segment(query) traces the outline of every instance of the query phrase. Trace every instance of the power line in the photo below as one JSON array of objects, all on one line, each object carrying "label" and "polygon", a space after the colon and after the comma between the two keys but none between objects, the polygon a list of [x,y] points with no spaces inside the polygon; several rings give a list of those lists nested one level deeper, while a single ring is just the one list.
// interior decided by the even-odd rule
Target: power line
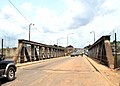
[{"label": "power line", "polygon": [[[10,17],[8,19],[4,18],[0,18],[0,19],[4,19],[10,22],[11,23],[15,23],[21,27],[19,28],[22,28],[26,30],[28,29],[25,27],[24,27],[12,18],[11,16],[7,15],[7,17]],[[2,11],[0,12],[3,14],[4,14]]]},{"label": "power line", "polygon": [[38,29],[36,28],[38,27],[33,28],[35,29],[39,32],[41,33],[42,32]]},{"label": "power line", "polygon": [[[10,0],[8,0],[9,2],[19,13],[27,22],[31,23],[21,12]],[[41,32],[39,29],[35,28],[38,32]],[[13,20],[13,22],[14,22],[14,21]],[[21,26],[21,25],[20,24],[20,26]]]},{"label": "power line", "polygon": [[22,17],[23,15],[23,18],[29,22],[30,24],[30,22],[19,10],[10,0],[8,0],[11,5],[19,12]]},{"label": "power line", "polygon": [[[8,0],[11,5],[22,15],[24,19],[28,21],[30,23],[31,23],[19,10],[10,0]],[[36,27],[35,29],[40,32]]]}]

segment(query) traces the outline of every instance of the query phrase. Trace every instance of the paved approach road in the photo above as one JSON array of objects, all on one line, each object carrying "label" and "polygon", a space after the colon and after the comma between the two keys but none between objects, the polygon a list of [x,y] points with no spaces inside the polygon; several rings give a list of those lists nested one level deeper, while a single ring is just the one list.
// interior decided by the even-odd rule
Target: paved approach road
[{"label": "paved approach road", "polygon": [[86,58],[79,56],[77,57],[66,57],[50,59],[42,61],[39,63],[27,66],[19,67],[16,74],[16,79],[14,81],[3,83],[2,86],[110,86],[110,85],[106,79],[97,71],[95,69],[88,61]]}]

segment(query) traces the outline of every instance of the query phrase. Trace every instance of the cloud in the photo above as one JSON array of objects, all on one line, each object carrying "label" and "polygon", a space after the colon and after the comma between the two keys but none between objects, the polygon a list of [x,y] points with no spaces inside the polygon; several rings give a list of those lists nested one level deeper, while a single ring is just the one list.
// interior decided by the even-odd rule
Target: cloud
[{"label": "cloud", "polygon": [[[41,41],[45,43],[52,44],[56,43],[56,40],[62,37],[64,37],[65,38],[60,40],[60,44],[66,46],[66,40],[67,34],[72,33],[76,33],[70,37],[70,41],[69,43],[80,47],[80,46],[84,47],[82,46],[88,41],[90,41],[91,45],[93,42],[93,34],[90,34],[91,31],[95,31],[96,35],[96,40],[103,35],[109,34],[116,26],[119,26],[120,19],[119,14],[120,16],[120,1],[118,0],[71,0],[60,0],[60,4],[57,4],[54,2],[56,5],[54,6],[58,6],[57,8],[53,6],[52,7],[52,8],[45,4],[37,4],[35,5],[34,3],[30,2],[21,2],[23,3],[17,6],[17,4],[15,5],[19,8],[18,9],[22,10],[24,15],[30,19],[35,25],[34,27],[31,27],[31,40],[36,41]],[[28,39],[28,27],[31,22],[30,23],[25,20],[15,9],[8,5],[3,5],[5,6],[1,7],[0,14],[0,29],[4,34],[4,32],[8,32],[8,36],[12,36],[11,33],[17,34],[12,38],[18,37],[16,38],[24,38]],[[34,29],[35,27],[39,30],[40,31],[38,31]],[[58,9],[59,8],[60,9],[61,7],[60,13]],[[63,4],[65,5],[61,5],[61,4]]]},{"label": "cloud", "polygon": [[0,16],[0,32],[2,33],[1,37],[6,40],[11,39],[12,40],[16,40],[17,43],[17,39],[25,37],[26,29],[28,30],[28,27],[26,26],[27,22],[22,16],[17,13],[15,9],[14,9],[8,5],[5,5],[2,9],[1,7]]},{"label": "cloud", "polygon": [[[59,31],[57,29],[55,29],[57,25],[57,21],[56,21],[57,20],[57,17],[55,12],[48,8],[46,8],[45,7],[43,8],[43,7],[37,7],[37,10],[36,10],[36,17],[34,21],[38,21],[37,25],[38,24],[41,25],[41,27],[45,27],[43,29],[46,29],[46,28],[49,29],[49,31]],[[45,30],[44,31],[45,31]],[[48,30],[47,30],[48,31]]]},{"label": "cloud", "polygon": [[71,22],[68,21],[69,23],[68,29],[77,29],[82,26],[86,26],[86,25],[90,23],[88,22],[91,22],[94,18],[98,12],[100,8],[101,4],[102,6],[103,0],[98,2],[99,1],[91,0],[93,1],[85,0],[80,0],[82,1],[78,0],[70,0],[72,1],[67,0],[66,1],[68,5],[68,10],[67,15],[70,16],[70,19],[69,19]]},{"label": "cloud", "polygon": [[[101,6],[99,10],[97,15],[94,16],[94,19],[85,26],[83,27],[85,28],[80,28],[85,30],[81,32],[83,33],[82,37],[84,41],[87,40],[92,41],[89,43],[93,43],[93,35],[91,34],[90,36],[90,32],[93,31],[96,33],[96,40],[100,38],[101,36],[105,35],[109,35],[112,30],[117,26],[119,25],[119,17],[118,16],[120,12],[117,12],[120,10],[118,10],[120,7],[116,9],[117,8],[113,6],[111,9],[111,7],[109,8],[107,7],[106,9],[106,6],[108,4],[105,5],[104,3],[105,3],[107,2],[105,2],[101,5]],[[103,8],[103,4],[104,5],[104,6]]]},{"label": "cloud", "polygon": [[69,29],[78,29],[79,27],[87,25],[92,19],[89,19],[89,17],[87,18],[88,17],[84,18],[83,18],[79,16],[75,16],[73,19],[73,21],[71,25],[70,24]]},{"label": "cloud", "polygon": [[[88,41],[89,40],[91,44],[93,41],[92,33],[91,35],[90,33],[91,31],[95,31],[96,33],[96,40],[103,35],[108,34],[110,30],[111,30],[118,24],[114,16],[112,16],[116,11],[116,7],[114,10],[113,8],[115,7],[110,8],[106,7],[108,1],[102,0],[68,0],[64,0],[64,3],[66,3],[65,12],[60,15],[59,16],[55,10],[44,7],[38,7],[37,11],[36,12],[37,16],[36,19],[39,23],[37,24],[41,24],[41,26],[45,33],[50,34],[51,32],[53,36],[48,35],[50,40],[52,40],[56,41],[55,39],[59,38],[59,34],[60,36],[64,36],[72,32],[77,34],[80,37],[75,37],[79,39],[81,40],[73,40],[73,42],[76,41],[77,45],[81,45]],[[83,40],[80,42],[78,41]],[[113,22],[111,21],[112,19],[113,21]],[[58,34],[55,34],[56,33]]]},{"label": "cloud", "polygon": [[31,12],[32,10],[32,4],[29,2],[25,2],[22,4],[22,8],[26,11]]},{"label": "cloud", "polygon": [[66,11],[61,15],[58,15],[57,12],[51,9],[43,7],[36,7],[38,8],[36,12],[37,16],[36,14],[36,19],[39,23],[40,24],[44,27],[47,27],[45,28],[49,29],[49,31],[57,32],[67,29],[76,29],[81,26],[85,26],[87,24],[92,20],[94,16],[92,15],[94,15],[91,11],[91,14],[88,13],[89,9],[81,2],[77,3],[79,2],[73,1],[72,0],[70,1],[66,0],[63,2],[67,4],[66,10],[65,8]]}]

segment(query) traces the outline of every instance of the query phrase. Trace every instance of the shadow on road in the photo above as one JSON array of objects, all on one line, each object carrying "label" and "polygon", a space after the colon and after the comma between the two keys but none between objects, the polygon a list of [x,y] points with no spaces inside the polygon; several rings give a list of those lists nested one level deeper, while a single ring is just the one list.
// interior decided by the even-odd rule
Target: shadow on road
[{"label": "shadow on road", "polygon": [[[13,81],[9,81],[5,78],[0,78],[0,86],[3,84],[10,82],[11,82]],[[15,77],[15,79],[16,79],[16,78]]]}]

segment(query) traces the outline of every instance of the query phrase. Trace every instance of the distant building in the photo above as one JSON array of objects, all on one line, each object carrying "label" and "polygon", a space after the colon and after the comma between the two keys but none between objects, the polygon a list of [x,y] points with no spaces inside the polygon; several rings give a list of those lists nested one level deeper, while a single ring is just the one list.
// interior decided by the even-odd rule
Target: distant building
[{"label": "distant building", "polygon": [[74,50],[74,47],[71,45],[70,45],[66,47],[66,55],[70,55]]}]

